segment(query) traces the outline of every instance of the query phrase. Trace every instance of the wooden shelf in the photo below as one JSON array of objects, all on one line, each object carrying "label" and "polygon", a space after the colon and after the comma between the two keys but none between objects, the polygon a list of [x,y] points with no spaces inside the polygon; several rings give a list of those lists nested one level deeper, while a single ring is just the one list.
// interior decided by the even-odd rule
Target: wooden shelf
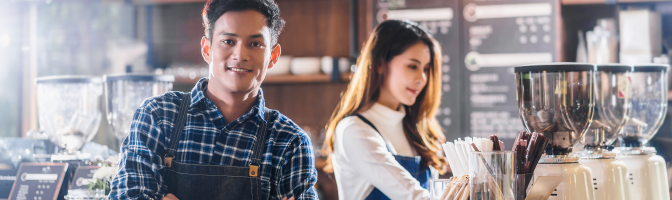
[{"label": "wooden shelf", "polygon": [[[331,74],[324,74],[302,75],[295,75],[289,74],[287,75],[268,75],[263,83],[267,84],[290,83],[324,83],[331,82]],[[346,82],[350,80],[350,73],[346,74],[341,74],[341,81]]]},{"label": "wooden shelf", "polygon": [[[281,84],[302,83],[327,83],[331,82],[331,74],[322,74],[302,75],[298,75],[289,74],[285,75],[267,75],[262,84]],[[176,77],[175,80],[175,84],[181,84],[192,85],[198,82],[200,78],[192,79],[188,78]],[[341,74],[341,81],[346,82],[350,80],[350,73],[346,74]]]},{"label": "wooden shelf", "polygon": [[208,0],[133,0],[130,2],[132,2],[137,5],[157,4],[165,4],[184,3],[203,3],[207,1]]},{"label": "wooden shelf", "polygon": [[[597,0],[561,0],[562,5],[578,5],[597,4],[613,4],[613,1]],[[616,0],[616,3],[645,3],[664,2],[668,2],[672,1],[672,0]]]}]

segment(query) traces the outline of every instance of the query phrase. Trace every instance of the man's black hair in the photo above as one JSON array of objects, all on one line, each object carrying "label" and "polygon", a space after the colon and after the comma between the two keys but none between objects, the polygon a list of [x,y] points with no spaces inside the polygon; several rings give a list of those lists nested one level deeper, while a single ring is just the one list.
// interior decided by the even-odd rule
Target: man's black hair
[{"label": "man's black hair", "polygon": [[278,37],[284,27],[285,21],[280,16],[280,11],[278,5],[272,0],[208,0],[205,5],[202,11],[203,25],[205,29],[205,36],[212,42],[213,31],[215,22],[226,12],[233,11],[253,10],[262,14],[266,17],[266,21],[271,33],[271,45],[277,44]]}]

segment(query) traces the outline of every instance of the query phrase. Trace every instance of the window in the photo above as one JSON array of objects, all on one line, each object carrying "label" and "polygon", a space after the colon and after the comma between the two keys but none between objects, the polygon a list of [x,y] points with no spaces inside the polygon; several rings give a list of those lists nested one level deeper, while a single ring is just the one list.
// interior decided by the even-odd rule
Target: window
[{"label": "window", "polygon": [[25,4],[10,3],[3,0],[0,4],[0,32],[0,137],[19,137],[21,134],[22,88],[22,74],[24,63],[24,52],[25,34],[23,34],[24,24]]}]

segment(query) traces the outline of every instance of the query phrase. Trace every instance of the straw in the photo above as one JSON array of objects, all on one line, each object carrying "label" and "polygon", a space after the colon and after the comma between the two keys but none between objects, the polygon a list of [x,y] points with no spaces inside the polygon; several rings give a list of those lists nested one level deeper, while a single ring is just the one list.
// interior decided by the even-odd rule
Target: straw
[{"label": "straw", "polygon": [[459,163],[461,167],[461,169],[468,169],[468,166],[466,165],[467,157],[465,156],[464,149],[462,143],[463,142],[457,141],[455,144],[457,159],[459,159]]},{"label": "straw", "polygon": [[[493,135],[488,138],[466,137],[464,139],[460,138],[451,142],[447,142],[442,145],[449,165],[454,173],[453,181],[459,181],[468,182],[469,180],[468,174],[469,170],[468,166],[470,153],[474,151],[489,152],[495,150],[499,151],[503,149],[503,142],[499,140],[496,135]],[[449,198],[454,199],[469,199],[470,193],[468,184],[460,183],[451,183],[445,191],[441,198],[441,200]],[[496,194],[494,199],[502,199],[503,195],[502,191],[494,177],[493,169],[485,164],[490,174],[487,188]],[[485,162],[485,161],[481,154],[480,158]]]},{"label": "straw", "polygon": [[550,142],[550,140],[541,134],[535,132],[531,133],[522,130],[517,137],[512,150],[517,154],[516,156],[517,174],[533,173],[541,157],[544,153],[545,149]]},{"label": "straw", "polygon": [[464,176],[454,176],[451,180],[451,181],[445,190],[440,199],[441,200],[458,200],[465,199],[463,200],[469,199],[470,193],[468,181],[469,181],[469,177],[466,175],[462,175]]},{"label": "straw", "polygon": [[444,152],[449,163],[448,163],[451,168],[452,169],[454,174],[458,174],[463,175],[467,170],[463,169],[462,166],[462,161],[459,157],[457,153],[457,149],[456,149],[454,144],[450,142],[446,142],[448,143],[443,144]]}]

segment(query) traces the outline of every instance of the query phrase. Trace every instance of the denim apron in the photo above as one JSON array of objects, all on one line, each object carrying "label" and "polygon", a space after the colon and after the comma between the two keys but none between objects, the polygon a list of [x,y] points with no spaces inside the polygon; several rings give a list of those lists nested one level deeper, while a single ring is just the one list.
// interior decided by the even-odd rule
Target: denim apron
[{"label": "denim apron", "polygon": [[[214,199],[225,200],[244,199],[257,200],[261,199],[262,191],[261,186],[262,182],[259,176],[261,162],[267,135],[267,125],[264,123],[260,124],[260,130],[257,134],[257,140],[252,149],[252,161],[249,167],[228,166],[214,165],[203,165],[183,163],[174,160],[179,143],[186,121],[188,108],[191,102],[190,93],[186,93],[183,97],[171,136],[169,146],[164,159],[165,166],[163,176],[168,186],[167,193],[171,193],[181,200],[191,200]],[[266,120],[268,120],[268,111],[265,115]]]},{"label": "denim apron", "polygon": [[[396,161],[418,181],[419,181],[421,186],[426,189],[428,188],[429,180],[431,177],[431,171],[428,166],[422,166],[420,156],[408,157],[410,156],[393,155]],[[370,194],[364,200],[389,200],[389,198],[382,192],[378,189],[374,187]],[[376,127],[368,120],[364,117],[359,114],[354,114],[356,116],[370,126],[380,134]],[[386,146],[389,152],[389,147]]]}]

